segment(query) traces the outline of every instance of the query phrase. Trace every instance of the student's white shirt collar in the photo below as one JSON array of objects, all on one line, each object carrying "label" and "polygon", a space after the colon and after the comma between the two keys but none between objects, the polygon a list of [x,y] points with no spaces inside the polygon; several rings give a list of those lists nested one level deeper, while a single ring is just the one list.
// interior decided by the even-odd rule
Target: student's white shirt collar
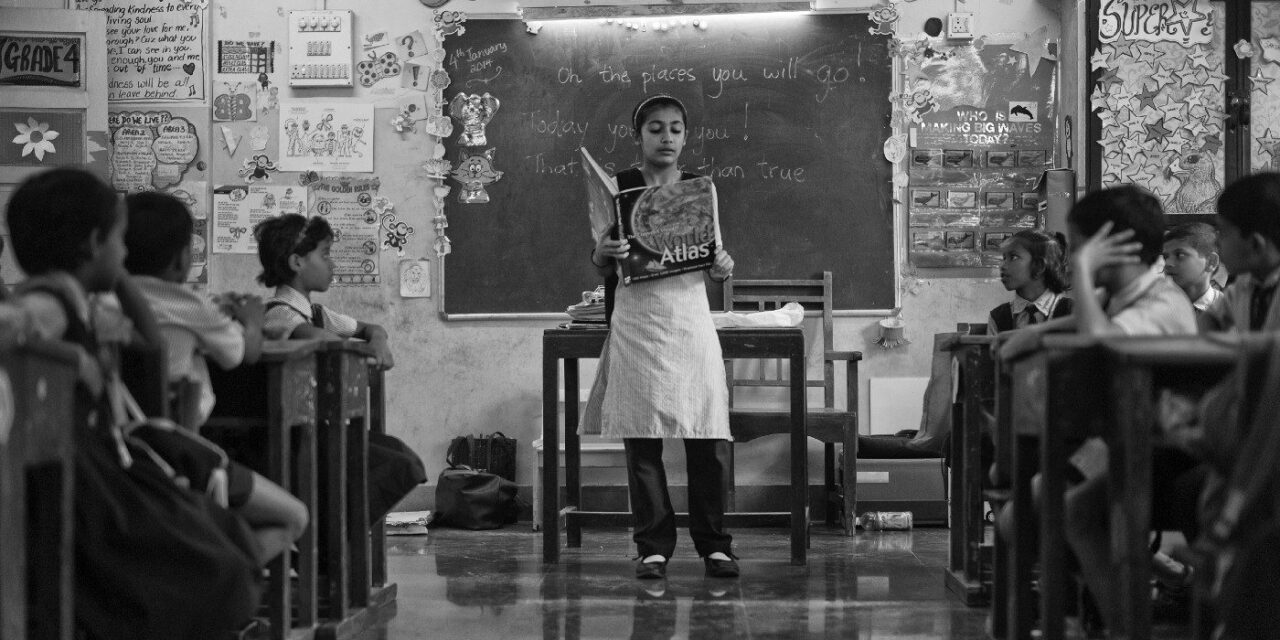
[{"label": "student's white shirt collar", "polygon": [[1106,305],[1106,312],[1108,316],[1113,316],[1129,306],[1137,300],[1152,286],[1160,279],[1165,277],[1162,271],[1157,269],[1153,265],[1147,270],[1109,298]]},{"label": "student's white shirt collar", "polygon": [[33,277],[20,285],[19,291],[32,289],[42,286],[65,293],[75,312],[80,321],[87,326],[91,323],[91,303],[87,293],[79,281],[69,273],[64,271],[55,271]]},{"label": "student's white shirt collar", "polygon": [[1221,291],[1210,286],[1202,296],[1193,302],[1195,309],[1199,311],[1206,311],[1217,299],[1223,295]]},{"label": "student's white shirt collar", "polygon": [[280,285],[276,289],[273,300],[287,305],[295,310],[309,321],[312,319],[312,308],[311,303],[303,293],[287,285]]},{"label": "student's white shirt collar", "polygon": [[1047,288],[1040,296],[1033,301],[1026,300],[1016,294],[1013,297],[1011,303],[1011,311],[1015,318],[1024,311],[1027,306],[1034,306],[1045,318],[1049,318],[1057,299],[1060,295]]}]

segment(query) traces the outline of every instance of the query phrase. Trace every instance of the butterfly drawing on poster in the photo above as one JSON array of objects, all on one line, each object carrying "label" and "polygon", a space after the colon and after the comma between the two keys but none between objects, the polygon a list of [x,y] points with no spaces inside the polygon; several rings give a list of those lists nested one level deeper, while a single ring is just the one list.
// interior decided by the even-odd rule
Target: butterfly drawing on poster
[{"label": "butterfly drawing on poster", "polygon": [[217,122],[256,121],[256,101],[257,95],[256,84],[249,82],[232,81],[220,78],[215,83],[215,88],[218,92],[213,101],[213,120]]}]

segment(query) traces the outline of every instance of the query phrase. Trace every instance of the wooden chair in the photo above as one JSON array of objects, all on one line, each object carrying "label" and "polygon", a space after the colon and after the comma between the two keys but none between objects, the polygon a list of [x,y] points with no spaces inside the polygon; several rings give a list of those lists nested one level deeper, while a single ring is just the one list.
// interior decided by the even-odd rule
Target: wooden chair
[{"label": "wooden chair", "polygon": [[953,414],[950,446],[951,468],[949,491],[949,504],[951,525],[949,565],[945,575],[947,588],[969,606],[986,605],[990,598],[989,583],[991,549],[985,543],[984,495],[983,489],[988,471],[982,463],[982,442],[986,434],[992,433],[996,381],[995,364],[989,351],[994,337],[968,334],[968,327],[961,327],[963,334],[956,337],[951,353],[959,366],[958,386],[959,392]]},{"label": "wooden chair", "polygon": [[[809,409],[807,416],[808,435],[824,443],[824,493],[827,525],[835,525],[837,512],[845,535],[852,535],[855,530],[856,506],[856,470],[858,426],[858,363],[863,355],[856,351],[835,351],[833,345],[832,274],[825,271],[821,278],[785,280],[727,280],[723,292],[724,310],[729,311],[763,311],[777,309],[790,302],[799,302],[808,312],[820,307],[823,364],[820,376],[806,381],[806,388],[820,388],[823,392],[822,405]],[[785,376],[788,364],[778,359],[772,367],[763,362],[756,376],[737,377],[734,362],[730,360],[725,365],[729,394],[731,431],[736,442],[745,442],[767,435],[790,432],[790,418],[786,409],[746,409],[735,406],[735,388],[789,388],[790,382]],[[835,365],[838,360],[846,363],[845,406],[837,407]],[[835,444],[842,444],[844,453],[839,482],[836,469]],[[727,508],[734,511],[736,489],[730,480]]]},{"label": "wooden chair", "polygon": [[0,353],[0,405],[12,411],[11,422],[0,425],[0,640],[68,640],[72,637],[73,557],[74,430],[84,425],[74,425],[75,389],[78,372],[77,351],[60,343],[37,343]]}]

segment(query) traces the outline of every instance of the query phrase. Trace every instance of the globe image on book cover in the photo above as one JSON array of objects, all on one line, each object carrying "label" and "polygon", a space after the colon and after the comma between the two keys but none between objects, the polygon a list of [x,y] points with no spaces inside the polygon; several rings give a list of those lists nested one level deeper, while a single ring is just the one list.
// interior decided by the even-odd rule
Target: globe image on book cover
[{"label": "globe image on book cover", "polygon": [[690,184],[675,184],[673,188],[662,190],[650,190],[643,193],[632,209],[631,226],[636,239],[644,248],[656,254],[672,257],[677,260],[684,260],[686,256],[676,254],[705,248],[715,240],[714,218],[701,185]]}]

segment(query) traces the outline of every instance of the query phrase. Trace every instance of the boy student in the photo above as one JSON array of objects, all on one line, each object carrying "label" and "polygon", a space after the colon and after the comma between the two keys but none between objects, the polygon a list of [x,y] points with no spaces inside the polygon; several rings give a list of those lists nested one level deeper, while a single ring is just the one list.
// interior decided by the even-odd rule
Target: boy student
[{"label": "boy student", "polygon": [[[127,217],[116,193],[94,175],[80,169],[58,168],[29,177],[13,193],[5,211],[14,256],[29,278],[16,287],[11,305],[26,318],[19,335],[64,341],[79,347],[81,364],[75,402],[75,526],[84,535],[75,535],[75,625],[101,639],[218,638],[250,618],[258,604],[256,544],[241,535],[244,526],[239,518],[175,485],[163,485],[171,478],[143,446],[122,437],[118,428],[126,419],[116,396],[119,364],[111,345],[119,343],[160,344],[160,332],[142,294],[124,268]],[[157,501],[168,501],[163,522],[155,519]],[[111,292],[119,301],[118,311],[100,298]]]},{"label": "boy student", "polygon": [[[266,286],[275,288],[274,296],[267,303],[264,332],[268,337],[300,339],[312,338],[333,339],[357,337],[365,340],[374,348],[376,365],[388,370],[395,364],[387,342],[387,334],[382,327],[360,321],[310,301],[311,293],[327,291],[332,280],[334,267],[330,254],[334,234],[324,218],[286,214],[260,222],[254,230],[263,271],[258,280]],[[426,481],[425,467],[419,457],[401,441],[389,435],[368,433],[369,469],[368,475],[370,524],[378,522],[415,486]]]},{"label": "boy student", "polygon": [[1225,290],[1222,300],[1199,318],[1203,327],[1207,330],[1261,331],[1280,328],[1280,304],[1276,303],[1275,291],[1280,278],[1280,173],[1267,172],[1246,177],[1228,186],[1219,197],[1219,239],[1222,261],[1231,273],[1238,274],[1234,283]]},{"label": "boy student", "polygon": [[1164,237],[1163,255],[1165,264],[1164,273],[1188,295],[1198,315],[1207,310],[1222,294],[1212,281],[1212,277],[1219,267],[1218,232],[1213,226],[1205,223],[1189,223],[1176,226],[1168,231]]},{"label": "boy student", "polygon": [[[263,303],[256,296],[223,296],[222,309],[184,284],[191,266],[192,219],[184,204],[170,195],[156,192],[144,192],[127,196],[128,226],[124,241],[128,250],[125,265],[156,318],[167,356],[167,370],[170,381],[189,378],[200,386],[198,425],[209,417],[215,401],[205,357],[225,369],[256,362],[260,354],[262,341]],[[270,559],[289,549],[308,524],[306,505],[276,484],[234,461],[228,468],[228,497],[230,507],[242,516],[251,527],[264,550],[263,558]]]},{"label": "boy student", "polygon": [[[1092,192],[1075,205],[1068,216],[1073,271],[1072,280],[1077,296],[1073,315],[1000,335],[1009,339],[997,349],[1000,357],[1008,359],[1035,348],[1040,334],[1049,331],[1073,330],[1088,336],[1195,334],[1196,317],[1186,293],[1152,267],[1162,252],[1165,216],[1158,198],[1135,186],[1123,186]],[[1065,495],[1065,538],[1079,559],[1083,578],[1093,595],[1105,622],[1113,629],[1119,613],[1109,554],[1110,518],[1107,501],[1107,448],[1097,438],[1086,441],[1070,459],[1079,480]],[[1159,529],[1180,528],[1194,539],[1195,507],[1200,488],[1195,478],[1204,476],[1198,460],[1178,450],[1159,447],[1153,453],[1153,522]],[[1086,295],[1100,288],[1101,296]],[[1157,572],[1165,567],[1154,562]]]}]

